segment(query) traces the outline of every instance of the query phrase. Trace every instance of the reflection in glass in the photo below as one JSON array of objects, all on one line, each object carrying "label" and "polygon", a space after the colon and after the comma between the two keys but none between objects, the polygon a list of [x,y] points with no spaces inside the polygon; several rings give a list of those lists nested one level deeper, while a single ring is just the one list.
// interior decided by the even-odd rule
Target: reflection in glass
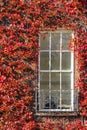
[{"label": "reflection in glass", "polygon": [[60,66],[60,53],[56,52],[52,52],[51,55],[51,64],[52,70],[59,70]]},{"label": "reflection in glass", "polygon": [[62,70],[67,70],[71,69],[71,53],[69,52],[65,52],[63,53],[62,54]]},{"label": "reflection in glass", "polygon": [[40,35],[40,49],[43,50],[48,50],[49,48],[49,34],[44,33]]},{"label": "reflection in glass", "polygon": [[40,69],[43,70],[49,70],[49,53],[47,52],[41,52],[40,55]]},{"label": "reflection in glass", "polygon": [[54,50],[59,50],[60,40],[60,33],[51,33],[51,49]]}]

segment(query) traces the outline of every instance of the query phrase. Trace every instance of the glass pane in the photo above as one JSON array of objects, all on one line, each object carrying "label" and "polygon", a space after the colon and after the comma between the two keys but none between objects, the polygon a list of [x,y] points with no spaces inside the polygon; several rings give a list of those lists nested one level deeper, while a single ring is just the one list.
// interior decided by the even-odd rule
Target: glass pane
[{"label": "glass pane", "polygon": [[69,109],[71,104],[71,91],[67,90],[63,91],[62,92],[62,109]]},{"label": "glass pane", "polygon": [[52,72],[51,75],[51,89],[54,90],[60,90],[60,73],[54,72]]},{"label": "glass pane", "polygon": [[41,109],[49,109],[49,90],[41,90],[40,93],[40,105]]},{"label": "glass pane", "polygon": [[60,40],[60,33],[51,33],[51,49],[54,50],[59,50]]},{"label": "glass pane", "polygon": [[45,72],[41,72],[40,75],[40,87],[41,91],[42,89],[46,90],[49,89],[49,73]]},{"label": "glass pane", "polygon": [[68,49],[69,42],[71,38],[71,33],[69,32],[65,33],[62,33],[62,44],[63,50],[68,50],[69,48]]},{"label": "glass pane", "polygon": [[71,88],[71,73],[62,73],[62,78],[61,76],[62,82],[62,90],[70,90]]},{"label": "glass pane", "polygon": [[40,49],[43,50],[48,50],[49,48],[49,34],[44,33],[40,35]]},{"label": "glass pane", "polygon": [[51,64],[52,70],[59,70],[60,66],[60,53],[56,52],[52,52],[51,55]]},{"label": "glass pane", "polygon": [[49,70],[49,53],[47,52],[41,52],[40,55],[40,69],[43,70]]},{"label": "glass pane", "polygon": [[70,70],[71,68],[71,53],[69,52],[65,52],[63,53],[62,54],[62,70]]},{"label": "glass pane", "polygon": [[60,91],[58,90],[52,90],[51,93],[51,108],[54,109],[59,109],[60,105]]}]

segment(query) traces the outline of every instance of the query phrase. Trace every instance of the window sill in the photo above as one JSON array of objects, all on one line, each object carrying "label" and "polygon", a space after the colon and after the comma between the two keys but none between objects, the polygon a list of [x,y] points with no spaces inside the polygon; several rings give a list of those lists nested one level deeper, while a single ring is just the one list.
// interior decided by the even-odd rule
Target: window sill
[{"label": "window sill", "polygon": [[63,117],[67,116],[65,117],[72,116],[78,116],[79,114],[79,112],[75,111],[62,111],[60,112],[38,112],[37,111],[36,116],[48,117],[47,116],[53,117],[54,115],[54,117],[61,116],[59,117]]}]

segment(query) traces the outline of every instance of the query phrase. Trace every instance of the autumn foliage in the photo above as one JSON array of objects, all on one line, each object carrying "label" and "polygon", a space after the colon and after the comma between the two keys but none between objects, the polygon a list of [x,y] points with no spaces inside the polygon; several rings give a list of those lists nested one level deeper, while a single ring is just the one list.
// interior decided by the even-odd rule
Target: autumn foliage
[{"label": "autumn foliage", "polygon": [[[34,0],[31,2],[26,1],[25,3],[21,0],[10,0],[12,1],[5,0],[1,0],[0,3],[0,130],[37,130],[37,125],[34,114],[35,112],[35,107],[34,100],[35,90],[37,86],[37,76],[38,54],[39,49],[38,42],[38,36],[41,30],[54,30],[58,28],[62,28],[71,29],[75,31],[74,45],[70,45],[70,49],[74,49],[76,53],[76,58],[78,61],[77,67],[78,65],[79,78],[75,85],[79,90],[79,107],[80,115],[87,116],[87,30],[87,19],[86,17],[87,13],[85,8],[83,8],[82,3],[77,1],[63,0]],[[65,130],[73,130],[73,124],[69,124]],[[77,124],[78,129],[84,130],[87,128],[82,128],[80,122],[78,126]],[[56,125],[58,130],[62,130],[60,126]],[[47,129],[43,128],[45,130],[49,130]]]}]

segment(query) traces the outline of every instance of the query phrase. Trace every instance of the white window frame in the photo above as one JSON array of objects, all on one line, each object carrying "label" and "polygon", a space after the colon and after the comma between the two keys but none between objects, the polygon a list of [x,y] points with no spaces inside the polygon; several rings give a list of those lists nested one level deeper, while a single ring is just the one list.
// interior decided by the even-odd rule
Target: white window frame
[{"label": "white window frame", "polygon": [[[38,104],[37,106],[39,111],[74,111],[74,101],[75,103],[74,99],[75,101],[74,96],[74,91],[75,93],[74,88],[74,52],[70,50],[62,50],[61,52],[61,48],[59,51],[57,50],[51,50],[51,34],[54,33],[54,32],[59,33],[61,34],[60,37],[60,46],[62,46],[62,36],[62,32],[65,32],[66,34],[67,30],[61,30],[57,31],[48,31],[47,33],[49,33],[50,34],[49,41],[50,41],[49,44],[50,42],[49,46],[49,50],[40,50],[39,53],[38,59],[39,63],[38,68],[38,101],[35,101],[39,103]],[[40,91],[40,72],[49,72],[49,77],[49,81],[51,81],[51,74],[50,72],[60,72],[60,76],[62,72],[70,72],[71,74],[71,82],[72,80],[71,85],[71,107],[68,109],[62,109],[61,106],[61,99],[62,101],[61,96],[61,92],[60,93],[60,109],[56,108],[58,109],[51,109],[53,108],[49,109],[42,109],[41,106],[40,101],[41,103],[40,98],[41,100],[40,96],[41,98]],[[65,52],[71,52],[71,70],[62,70],[61,67],[61,63],[62,53]],[[55,52],[60,52],[60,70],[51,70],[51,62],[50,64],[51,58],[51,52]],[[41,70],[40,67],[40,52],[49,52],[49,70]],[[51,82],[49,82],[49,97],[51,100],[51,92],[50,94],[51,86]],[[72,36],[73,39],[74,37],[74,33],[73,31],[69,31],[67,32],[71,32]],[[60,78],[60,87],[62,86],[61,83],[61,75]],[[41,32],[41,34],[46,33],[47,32],[45,31]],[[39,47],[40,45],[40,34],[39,36]],[[60,90],[60,91],[62,91],[61,87]]]}]

